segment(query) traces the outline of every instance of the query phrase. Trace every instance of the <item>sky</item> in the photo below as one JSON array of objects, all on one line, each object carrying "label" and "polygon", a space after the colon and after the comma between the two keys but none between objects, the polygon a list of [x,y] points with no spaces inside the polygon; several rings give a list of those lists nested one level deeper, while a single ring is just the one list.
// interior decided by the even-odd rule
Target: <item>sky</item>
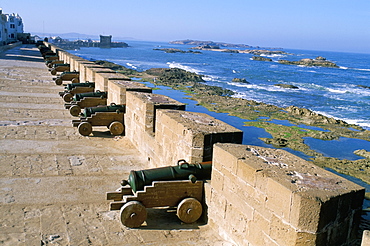
[{"label": "sky", "polygon": [[190,39],[199,40],[208,40],[231,43],[240,43],[254,46],[331,51],[365,53],[370,53],[370,0],[227,0],[188,0],[184,1],[168,0],[63,0],[0,0],[0,6],[5,14],[18,13],[23,19],[25,32],[50,34],[55,33],[69,33],[73,32],[91,35],[96,38],[100,35],[112,35],[115,42],[115,37],[133,38],[139,40],[170,42],[174,40]]}]

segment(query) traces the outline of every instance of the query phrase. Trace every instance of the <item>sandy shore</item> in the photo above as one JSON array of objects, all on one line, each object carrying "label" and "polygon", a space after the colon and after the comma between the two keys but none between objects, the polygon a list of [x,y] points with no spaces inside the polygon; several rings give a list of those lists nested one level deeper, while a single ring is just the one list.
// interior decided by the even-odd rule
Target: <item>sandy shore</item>
[{"label": "sandy shore", "polygon": [[0,245],[195,245],[233,245],[222,240],[210,227],[201,223],[188,225],[181,224],[175,214],[164,209],[149,210],[147,224],[139,229],[129,229],[122,226],[117,217],[119,212],[108,211],[109,202],[105,200],[105,193],[118,189],[120,180],[127,177],[130,170],[146,169],[146,161],[126,137],[111,137],[106,128],[101,128],[90,137],[82,137],[71,124],[72,117],[63,106],[63,102],[57,93],[63,89],[54,83],[37,48],[33,45],[22,45],[0,54],[0,129],[2,137],[0,141],[0,215]]}]

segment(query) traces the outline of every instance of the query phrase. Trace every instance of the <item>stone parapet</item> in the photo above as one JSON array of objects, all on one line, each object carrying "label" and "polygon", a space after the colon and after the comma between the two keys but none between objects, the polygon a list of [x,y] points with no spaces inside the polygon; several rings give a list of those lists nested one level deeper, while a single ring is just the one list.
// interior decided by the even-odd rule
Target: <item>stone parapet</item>
[{"label": "stone parapet", "polygon": [[[108,73],[116,75],[117,73],[113,70],[112,69],[101,66],[88,66],[84,69],[86,69],[86,76],[85,80],[88,81],[94,81],[96,86],[96,88],[97,90],[106,91],[107,87],[107,85],[105,85],[105,83],[104,79],[100,79],[98,83],[96,80],[96,75],[99,73],[103,73],[107,74]],[[117,77],[119,76],[118,74]]]},{"label": "stone parapet", "polygon": [[108,91],[108,84],[109,80],[122,81],[130,81],[131,79],[125,75],[118,73],[113,70],[109,69],[111,71],[106,70],[102,70],[92,69],[90,70],[95,72],[95,78],[91,81],[95,81],[96,86],[97,90],[106,91]]},{"label": "stone parapet", "polygon": [[126,93],[129,91],[135,91],[140,92],[151,93],[152,89],[140,83],[132,81],[120,80],[113,79],[113,78],[109,76],[113,74],[98,74],[97,79],[99,79],[100,75],[104,76],[104,78],[108,77],[108,99],[107,103],[126,104]]},{"label": "stone parapet", "polygon": [[352,241],[358,228],[364,194],[364,188],[353,183],[283,150],[265,148],[253,146],[229,144],[216,144],[214,147],[212,175],[210,201],[208,201],[209,222],[220,231],[239,245],[349,245]]},{"label": "stone parapet", "polygon": [[[207,161],[212,160],[213,144],[219,142],[241,143],[243,132],[229,125],[206,114],[192,112],[173,110],[161,110],[163,109],[157,111],[157,118],[155,124],[156,128],[155,137],[156,142],[162,148],[162,152],[157,154],[160,156],[168,163],[176,163],[177,160],[182,159],[192,163]],[[155,166],[163,165],[159,159],[154,162],[159,163]]]}]

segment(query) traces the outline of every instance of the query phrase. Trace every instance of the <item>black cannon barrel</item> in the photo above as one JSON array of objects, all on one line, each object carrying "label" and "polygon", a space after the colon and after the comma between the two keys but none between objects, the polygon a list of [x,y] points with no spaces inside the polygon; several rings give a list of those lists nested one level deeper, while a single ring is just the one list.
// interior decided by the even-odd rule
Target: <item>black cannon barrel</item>
[{"label": "black cannon barrel", "polygon": [[84,110],[82,114],[80,114],[84,117],[89,117],[93,114],[99,112],[110,112],[125,113],[126,107],[127,106],[123,104],[119,105],[112,103],[108,106],[104,106],[90,107],[84,108]]},{"label": "black cannon barrel", "polygon": [[212,163],[210,162],[206,162],[194,164],[190,164],[184,161],[185,160],[180,160],[176,166],[172,166],[150,169],[130,172],[128,180],[123,180],[121,184],[124,186],[128,184],[132,189],[135,192],[140,190],[144,190],[144,186],[151,185],[153,181],[162,181],[181,180],[185,180],[189,179],[195,183],[196,179],[201,180],[211,179]]},{"label": "black cannon barrel", "polygon": [[95,88],[95,82],[85,82],[83,83],[75,83],[67,84],[65,88],[66,90],[70,91],[75,88],[78,87],[90,87]]},{"label": "black cannon barrel", "polygon": [[79,101],[84,98],[87,97],[96,97],[107,98],[107,92],[99,91],[99,90],[95,92],[93,92],[79,93],[74,95],[73,100],[75,101]]},{"label": "black cannon barrel", "polygon": [[58,63],[60,64],[57,63],[55,64],[53,64],[53,66],[54,68],[62,66],[70,67],[70,64],[66,63]]}]

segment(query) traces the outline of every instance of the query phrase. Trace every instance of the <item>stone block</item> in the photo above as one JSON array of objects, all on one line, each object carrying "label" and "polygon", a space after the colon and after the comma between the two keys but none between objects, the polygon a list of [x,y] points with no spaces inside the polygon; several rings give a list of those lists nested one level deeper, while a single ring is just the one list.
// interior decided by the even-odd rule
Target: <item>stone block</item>
[{"label": "stone block", "polygon": [[[178,141],[182,141],[182,145],[187,146],[191,146],[195,149],[202,149],[203,153],[202,161],[208,161],[212,160],[213,144],[227,138],[225,136],[219,137],[216,135],[225,135],[229,134],[231,137],[227,139],[234,139],[236,143],[242,140],[242,131],[235,128],[206,114],[183,111],[169,110],[161,110],[157,112],[158,116],[166,118],[165,121],[170,122],[172,121],[171,125],[178,126],[173,130],[177,136],[183,136]],[[203,144],[200,143],[203,136]]]},{"label": "stone block", "polygon": [[102,79],[96,80],[97,74],[102,73],[106,73],[117,74],[115,71],[109,68],[103,67],[104,66],[97,67],[93,66],[95,67],[86,67],[86,81],[94,81],[96,90],[106,91],[107,87],[108,87],[104,79]]},{"label": "stone block", "polygon": [[268,209],[269,209],[282,218],[289,220],[291,207],[291,203],[292,191],[280,183],[279,184],[279,180],[276,181],[270,178],[266,180],[267,182],[266,190],[267,198],[266,205]]},{"label": "stone block", "polygon": [[362,241],[361,246],[370,246],[370,231],[368,230],[364,230],[363,233],[362,237]]}]

